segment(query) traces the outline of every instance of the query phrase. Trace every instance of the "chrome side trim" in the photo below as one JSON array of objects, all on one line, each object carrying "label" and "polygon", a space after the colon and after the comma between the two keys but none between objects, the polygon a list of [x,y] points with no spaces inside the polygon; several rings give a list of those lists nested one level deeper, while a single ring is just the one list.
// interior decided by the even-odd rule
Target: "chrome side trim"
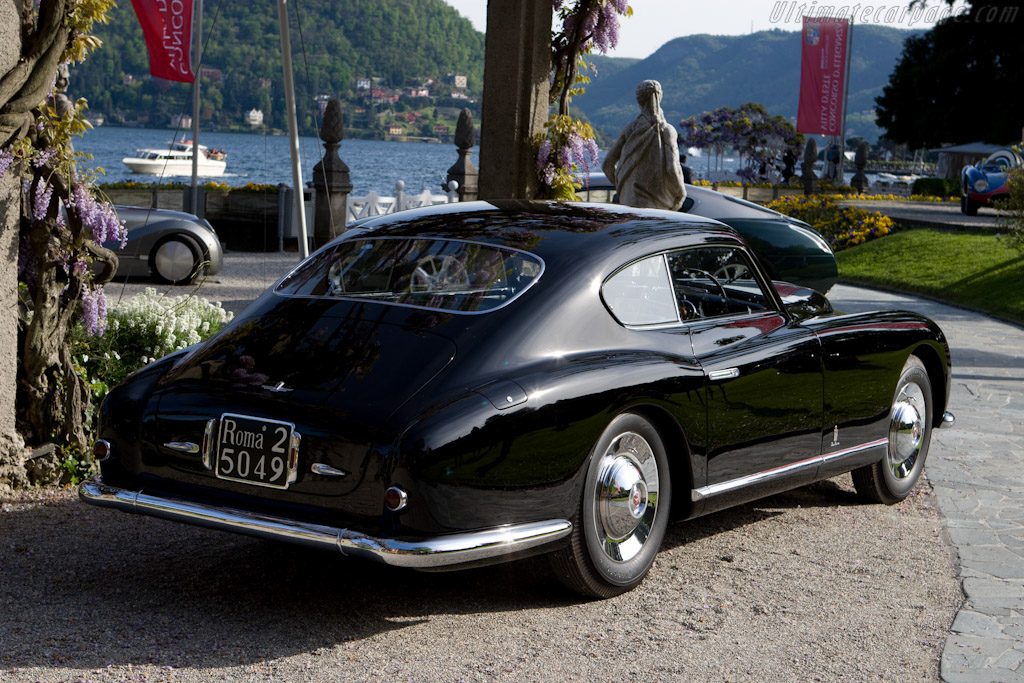
[{"label": "chrome side trim", "polygon": [[317,462],[311,465],[311,471],[315,474],[323,476],[340,477],[347,476],[348,473],[344,471],[325,464]]},{"label": "chrome side trim", "polygon": [[716,495],[783,477],[794,473],[800,470],[818,466],[850,455],[875,448],[888,446],[888,437],[841,450],[817,456],[776,468],[731,480],[692,490],[691,495],[692,501],[697,502]]},{"label": "chrome side trim", "polygon": [[822,463],[830,462],[846,456],[858,453],[875,448],[884,447],[888,446],[889,438],[883,438],[875,441],[869,442],[848,448],[821,455],[821,459]]},{"label": "chrome side trim", "polygon": [[736,378],[740,375],[738,368],[727,368],[729,369],[715,370],[708,373],[709,380],[714,381]]},{"label": "chrome side trim", "polygon": [[346,529],[315,524],[215,505],[126,490],[104,484],[99,476],[81,483],[79,497],[86,503],[227,531],[339,551],[344,555],[374,559],[390,565],[410,568],[429,569],[484,560],[543,545],[566,537],[571,533],[572,525],[568,520],[556,519],[537,522],[503,526],[462,533],[420,538],[395,538],[377,537]]},{"label": "chrome side trim", "polygon": [[213,437],[217,423],[217,419],[211,419],[207,421],[204,432],[202,451],[202,464],[206,470],[213,470]]},{"label": "chrome side trim", "polygon": [[190,442],[169,442],[162,445],[166,448],[176,451],[189,454],[196,454],[200,452],[200,445]]}]

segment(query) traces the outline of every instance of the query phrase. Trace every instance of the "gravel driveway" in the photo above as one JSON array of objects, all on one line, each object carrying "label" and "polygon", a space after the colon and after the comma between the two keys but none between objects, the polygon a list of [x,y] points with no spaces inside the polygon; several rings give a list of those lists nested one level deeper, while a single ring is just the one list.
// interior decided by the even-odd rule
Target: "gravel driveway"
[{"label": "gravel driveway", "polygon": [[[85,506],[72,491],[30,491],[0,505],[0,681],[325,681],[374,679],[428,681],[529,680],[894,680],[937,680],[940,651],[962,596],[944,525],[926,485],[897,507],[862,504],[846,476],[671,527],[650,576],[637,590],[606,601],[585,601],[561,589],[542,558],[454,573],[415,573],[302,549]],[[236,311],[298,259],[296,255],[229,255],[222,283],[206,282],[201,293]],[[146,285],[125,285],[128,294]]]}]

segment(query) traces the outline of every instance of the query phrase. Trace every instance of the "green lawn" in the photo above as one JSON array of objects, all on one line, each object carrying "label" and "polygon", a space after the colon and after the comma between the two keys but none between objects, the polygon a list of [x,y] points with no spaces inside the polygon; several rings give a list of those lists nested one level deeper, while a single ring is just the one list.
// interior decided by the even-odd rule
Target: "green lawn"
[{"label": "green lawn", "polygon": [[925,294],[944,301],[960,304],[1024,323],[1024,255],[990,235],[942,232],[922,229],[898,232],[837,253],[840,280],[881,286],[901,291]]}]

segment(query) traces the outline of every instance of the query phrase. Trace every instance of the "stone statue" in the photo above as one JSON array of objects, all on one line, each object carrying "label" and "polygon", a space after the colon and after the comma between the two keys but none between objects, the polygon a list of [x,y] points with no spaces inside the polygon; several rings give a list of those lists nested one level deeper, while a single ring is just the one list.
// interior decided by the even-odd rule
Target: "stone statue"
[{"label": "stone statue", "polygon": [[64,63],[59,65],[54,86],[55,109],[58,116],[62,117],[68,112],[74,110],[74,103],[66,93],[70,79],[68,64]]},{"label": "stone statue", "polygon": [[602,170],[617,189],[620,203],[635,207],[674,210],[679,208],[686,196],[682,169],[680,165],[676,130],[666,121],[660,105],[662,93],[660,82],[646,79],[637,86],[636,95],[641,112],[622,132],[602,163]]},{"label": "stone statue", "polygon": [[863,193],[870,183],[864,172],[867,162],[867,157],[870,146],[866,141],[862,141],[858,147],[855,157],[855,163],[856,173],[851,180],[851,184],[859,193]]}]

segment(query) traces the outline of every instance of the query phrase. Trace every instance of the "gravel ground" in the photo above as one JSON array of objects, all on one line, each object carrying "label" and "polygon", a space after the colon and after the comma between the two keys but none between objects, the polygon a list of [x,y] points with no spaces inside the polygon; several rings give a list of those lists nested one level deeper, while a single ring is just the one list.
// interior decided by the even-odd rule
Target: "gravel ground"
[{"label": "gravel ground", "polygon": [[[441,681],[524,680],[886,680],[937,680],[940,651],[962,596],[944,522],[926,485],[897,507],[861,504],[845,476],[696,520],[673,524],[649,577],[636,591],[605,601],[584,601],[560,588],[543,558],[454,573],[413,573],[317,552],[85,506],[72,491],[38,490],[0,501],[0,679],[4,681],[285,681],[386,680]],[[297,254],[229,254],[223,274],[204,283],[198,293],[237,312],[298,261]],[[108,295],[132,295],[153,283],[109,284]],[[170,294],[186,294],[189,288],[164,288]]]},{"label": "gravel ground", "polygon": [[859,503],[847,475],[693,521],[674,523],[649,577],[637,590],[606,601],[584,601],[560,588],[543,558],[454,573],[418,573],[82,505],[71,491],[32,491],[0,503],[0,681],[263,681],[410,680],[414,681],[561,680],[936,681],[941,647],[962,597],[943,524],[926,485],[902,504],[891,507]]}]

